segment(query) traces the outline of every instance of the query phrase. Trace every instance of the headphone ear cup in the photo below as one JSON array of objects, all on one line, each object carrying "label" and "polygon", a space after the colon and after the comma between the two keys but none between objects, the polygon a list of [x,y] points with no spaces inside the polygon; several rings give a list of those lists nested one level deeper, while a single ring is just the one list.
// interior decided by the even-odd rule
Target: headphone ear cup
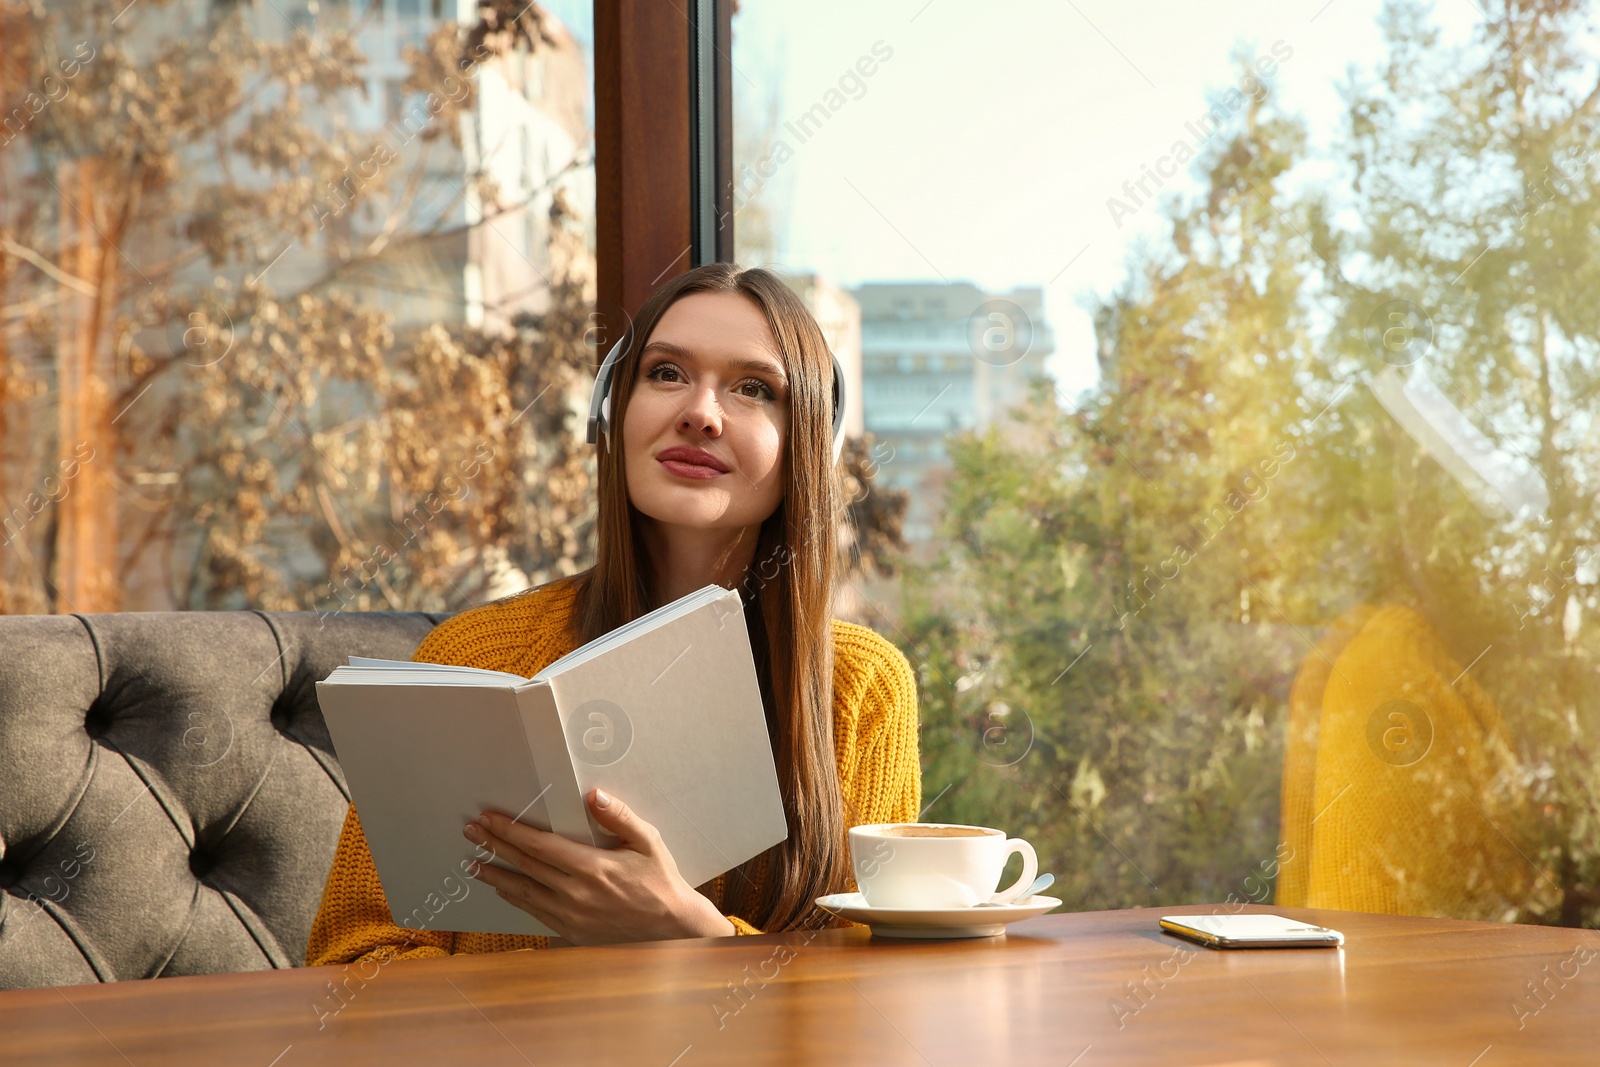
[{"label": "headphone ear cup", "polygon": [[845,433],[844,412],[845,402],[844,372],[837,356],[830,352],[833,374],[833,387],[832,391],[833,405],[833,459],[836,467],[841,457]]},{"label": "headphone ear cup", "polygon": [[602,362],[597,374],[591,396],[587,431],[590,443],[598,445],[603,435],[608,448],[610,441],[611,390],[616,367],[627,357],[631,341],[631,327]]}]

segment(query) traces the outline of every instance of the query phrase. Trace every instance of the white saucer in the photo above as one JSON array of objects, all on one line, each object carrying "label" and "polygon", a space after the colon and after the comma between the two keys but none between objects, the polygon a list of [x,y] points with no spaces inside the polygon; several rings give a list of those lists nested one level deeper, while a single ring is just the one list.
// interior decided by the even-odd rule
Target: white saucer
[{"label": "white saucer", "polygon": [[908,909],[872,908],[859,892],[821,896],[814,901],[818,906],[846,920],[868,925],[875,936],[928,939],[989,937],[1003,934],[1007,924],[1043,915],[1062,904],[1060,899],[1042,895],[1035,895],[1007,905],[946,909]]}]

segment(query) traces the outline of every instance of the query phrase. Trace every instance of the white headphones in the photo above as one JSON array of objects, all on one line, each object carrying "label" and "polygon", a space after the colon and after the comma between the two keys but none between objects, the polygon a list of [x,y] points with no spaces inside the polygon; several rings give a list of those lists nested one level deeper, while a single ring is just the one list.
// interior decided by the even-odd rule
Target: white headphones
[{"label": "white headphones", "polygon": [[[598,372],[592,395],[587,426],[587,442],[596,445],[603,433],[610,448],[610,392],[616,367],[627,356],[632,340],[633,332],[631,327],[603,362]],[[830,353],[833,369],[833,398],[834,402],[832,444],[833,462],[837,464],[841,454],[844,437],[846,394],[843,371],[838,359]]]}]

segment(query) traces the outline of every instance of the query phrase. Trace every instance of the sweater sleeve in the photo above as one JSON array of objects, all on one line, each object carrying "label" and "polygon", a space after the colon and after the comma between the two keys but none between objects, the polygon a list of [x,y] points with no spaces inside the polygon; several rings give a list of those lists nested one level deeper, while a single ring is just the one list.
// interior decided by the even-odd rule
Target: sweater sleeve
[{"label": "sweater sleeve", "polygon": [[917,821],[920,812],[921,782],[917,688],[914,672],[904,654],[885,638],[868,628],[837,622],[835,653],[835,743],[848,825]]},{"label": "sweater sleeve", "polygon": [[888,662],[884,665],[885,685],[892,701],[892,708],[877,731],[876,746],[883,753],[879,758],[886,764],[884,774],[888,812],[885,822],[915,822],[920,818],[921,804],[920,727],[915,676],[907,658],[899,649],[891,647]]}]

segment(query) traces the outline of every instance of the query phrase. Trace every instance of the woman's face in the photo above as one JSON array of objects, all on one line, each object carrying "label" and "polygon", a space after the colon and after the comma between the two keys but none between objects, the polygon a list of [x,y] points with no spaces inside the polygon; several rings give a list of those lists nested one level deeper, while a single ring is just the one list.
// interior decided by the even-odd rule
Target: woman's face
[{"label": "woman's face", "polygon": [[636,377],[621,426],[628,494],[635,508],[660,523],[702,528],[741,528],[759,524],[774,512],[783,498],[783,459],[788,427],[789,399],[783,359],[763,313],[753,301],[737,293],[693,293],[674,302],[658,321],[638,361]]}]

